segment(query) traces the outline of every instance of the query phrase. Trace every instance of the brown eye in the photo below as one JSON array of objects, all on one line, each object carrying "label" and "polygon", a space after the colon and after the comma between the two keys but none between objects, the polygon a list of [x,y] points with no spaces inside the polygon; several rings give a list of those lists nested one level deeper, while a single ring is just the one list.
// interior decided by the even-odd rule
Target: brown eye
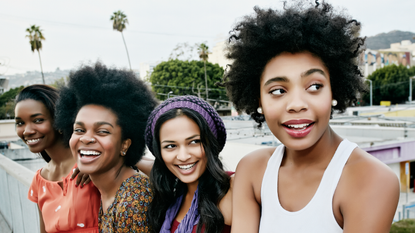
[{"label": "brown eye", "polygon": [[276,90],[272,90],[270,93],[274,95],[281,95],[287,92],[283,89],[274,89]]},{"label": "brown eye", "polygon": [[312,84],[308,89],[308,90],[313,91],[317,91],[322,87],[324,86],[320,84]]}]

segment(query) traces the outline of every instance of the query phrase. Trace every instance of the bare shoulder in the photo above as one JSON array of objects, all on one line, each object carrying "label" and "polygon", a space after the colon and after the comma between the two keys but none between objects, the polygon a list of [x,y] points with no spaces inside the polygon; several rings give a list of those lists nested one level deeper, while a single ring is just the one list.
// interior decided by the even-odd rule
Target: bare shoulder
[{"label": "bare shoulder", "polygon": [[334,212],[340,225],[343,225],[344,232],[388,232],[396,210],[399,198],[399,183],[397,175],[386,165],[373,156],[359,148],[355,148],[346,164],[344,168],[334,196],[333,205],[334,203]]},{"label": "bare shoulder", "polygon": [[352,153],[344,169],[343,174],[347,177],[354,179],[354,182],[367,182],[382,181],[382,186],[389,184],[395,185],[398,180],[396,174],[385,164],[380,161],[376,158],[360,148],[356,148]]},{"label": "bare shoulder", "polygon": [[238,171],[238,169],[241,170],[257,168],[263,167],[267,165],[269,159],[272,155],[274,152],[276,148],[275,147],[271,147],[269,148],[264,148],[253,151],[243,157],[239,162],[236,170]]}]

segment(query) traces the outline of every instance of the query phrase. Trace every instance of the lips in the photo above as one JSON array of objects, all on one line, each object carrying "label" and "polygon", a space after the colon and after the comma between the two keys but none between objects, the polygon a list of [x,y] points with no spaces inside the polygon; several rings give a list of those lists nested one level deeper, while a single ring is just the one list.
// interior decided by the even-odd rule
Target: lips
[{"label": "lips", "polygon": [[282,124],[287,133],[291,136],[297,138],[301,138],[307,136],[311,131],[313,127],[315,122],[305,119],[293,119],[295,120],[290,120],[285,122]]}]

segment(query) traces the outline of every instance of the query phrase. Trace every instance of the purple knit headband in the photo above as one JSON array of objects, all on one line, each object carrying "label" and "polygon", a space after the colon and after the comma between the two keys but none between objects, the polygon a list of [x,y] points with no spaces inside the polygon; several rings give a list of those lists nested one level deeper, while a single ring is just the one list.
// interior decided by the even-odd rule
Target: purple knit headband
[{"label": "purple knit headband", "polygon": [[155,125],[160,116],[166,112],[172,109],[185,108],[191,109],[197,112],[202,115],[205,119],[207,121],[208,125],[215,137],[217,137],[217,132],[215,124],[213,120],[209,114],[200,106],[195,103],[188,101],[176,101],[178,102],[173,102],[161,108],[154,117],[154,118],[151,125],[151,131],[154,132]]},{"label": "purple knit headband", "polygon": [[214,108],[208,103],[202,99],[194,96],[181,96],[168,99],[160,104],[150,115],[147,122],[145,137],[146,137],[146,143],[150,151],[153,152],[152,143],[154,135],[154,131],[156,123],[160,116],[170,110],[174,109],[185,108],[190,109],[199,113],[206,121],[211,131],[218,141],[220,146],[220,151],[222,150],[226,141],[226,130],[222,120]]}]

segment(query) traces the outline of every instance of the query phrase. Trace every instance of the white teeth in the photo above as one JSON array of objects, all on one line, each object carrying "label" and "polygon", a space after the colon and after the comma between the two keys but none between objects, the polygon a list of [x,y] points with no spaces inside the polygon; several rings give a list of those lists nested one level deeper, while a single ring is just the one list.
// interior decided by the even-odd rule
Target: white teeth
[{"label": "white teeth", "polygon": [[179,168],[183,170],[188,170],[192,168],[196,163],[188,165],[178,165]]},{"label": "white teeth", "polygon": [[298,124],[294,125],[286,125],[291,128],[300,129],[305,128],[311,124]]},{"label": "white teeth", "polygon": [[41,139],[30,139],[25,141],[28,143],[35,143],[39,141]]},{"label": "white teeth", "polygon": [[80,154],[83,155],[100,155],[101,153],[96,151],[92,151],[80,150]]}]

